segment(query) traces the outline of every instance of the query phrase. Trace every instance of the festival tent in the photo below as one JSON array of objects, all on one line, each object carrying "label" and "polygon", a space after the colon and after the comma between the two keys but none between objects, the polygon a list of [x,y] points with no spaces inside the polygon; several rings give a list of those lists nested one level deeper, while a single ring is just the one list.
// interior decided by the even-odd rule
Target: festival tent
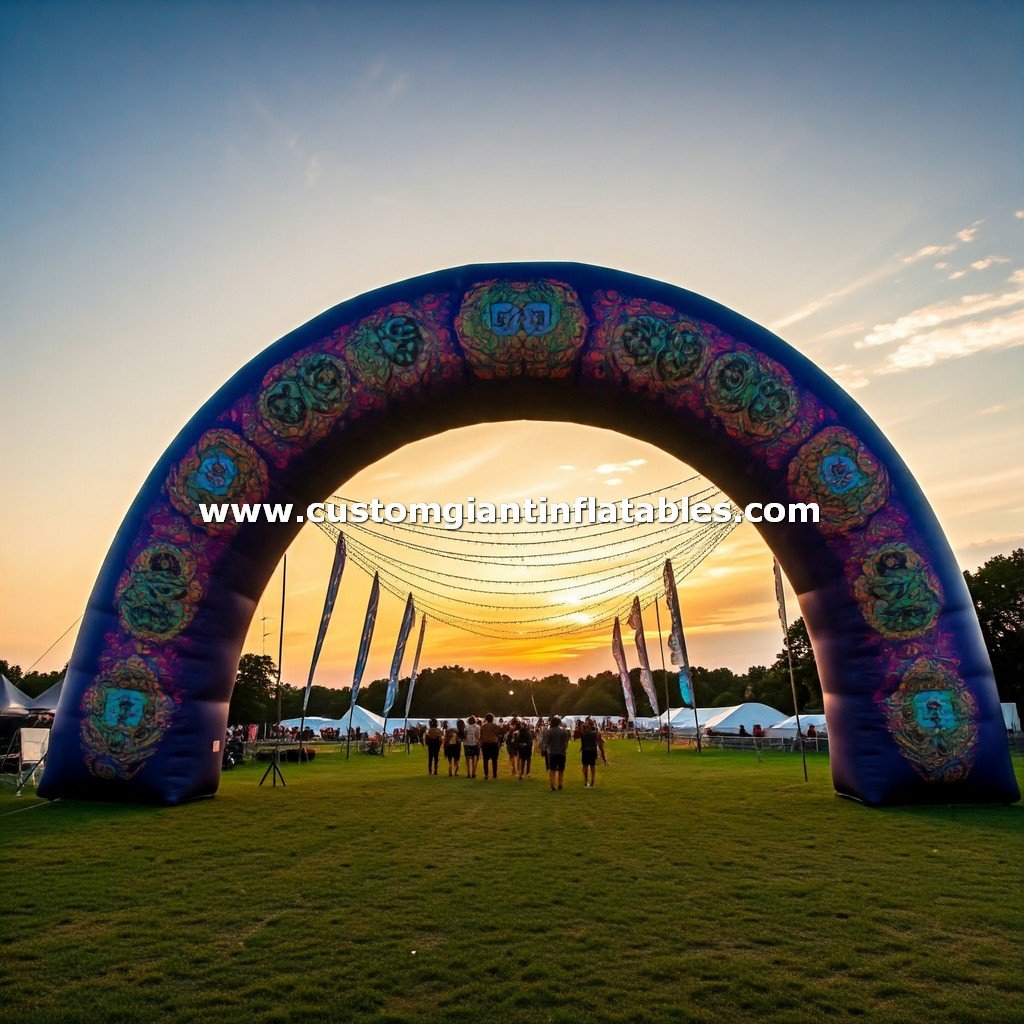
[{"label": "festival tent", "polygon": [[[352,730],[360,729],[362,733],[373,733],[382,732],[384,727],[384,721],[382,717],[361,707],[356,705],[352,712],[351,725]],[[332,728],[340,731],[343,736],[349,727],[349,714],[347,710],[341,718],[335,719],[313,716],[306,716],[305,721],[306,727],[317,733],[324,728]],[[302,723],[302,718],[293,718],[280,722],[283,728],[298,728]]]},{"label": "festival tent", "polygon": [[1008,731],[1017,732],[1022,732],[1022,727],[1019,712],[1016,704],[1011,702],[1005,702],[1001,704],[1005,725]]},{"label": "festival tent", "polygon": [[34,698],[30,698],[30,710],[36,712],[55,712],[63,685],[63,677],[41,694]]},{"label": "festival tent", "polygon": [[762,703],[749,702],[737,706],[720,709],[718,714],[711,717],[701,724],[702,732],[733,735],[737,734],[741,725],[745,727],[747,733],[752,735],[753,727],[759,724],[765,729],[778,725],[787,718],[783,713]]},{"label": "festival tent", "polygon": [[[797,721],[796,716],[792,716],[766,730],[768,736],[778,738],[795,739],[797,731]],[[827,726],[824,714],[800,714],[800,725],[805,734],[809,726],[813,725],[817,733],[827,736]]]},{"label": "festival tent", "polygon": [[[676,709],[670,720],[670,724],[673,734],[694,737],[696,730],[694,723],[694,710],[690,708]],[[727,708],[696,708],[698,726],[702,728],[713,718],[726,711],[734,711],[735,707]]]},{"label": "festival tent", "polygon": [[15,686],[4,676],[0,673],[0,716],[7,717],[22,717],[28,714],[33,704],[32,700]]}]

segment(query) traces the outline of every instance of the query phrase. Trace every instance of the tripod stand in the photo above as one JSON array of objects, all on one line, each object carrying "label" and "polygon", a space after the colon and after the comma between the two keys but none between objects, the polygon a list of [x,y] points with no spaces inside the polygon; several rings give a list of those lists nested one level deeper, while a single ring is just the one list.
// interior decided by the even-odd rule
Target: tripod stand
[{"label": "tripod stand", "polygon": [[277,666],[276,691],[277,715],[275,742],[272,758],[258,786],[262,787],[268,777],[271,777],[273,787],[277,786],[279,778],[282,787],[287,786],[280,767],[281,722],[282,712],[281,677],[281,667],[283,655],[283,638],[285,603],[285,595],[287,564],[287,554],[284,554],[282,577],[281,622],[279,638],[279,654]]}]

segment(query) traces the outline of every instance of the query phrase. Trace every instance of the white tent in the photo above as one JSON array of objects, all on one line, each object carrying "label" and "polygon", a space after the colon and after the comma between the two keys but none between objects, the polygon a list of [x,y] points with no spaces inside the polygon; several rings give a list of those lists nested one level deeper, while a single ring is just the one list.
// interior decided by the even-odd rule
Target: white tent
[{"label": "white tent", "polygon": [[[351,726],[353,730],[360,729],[363,734],[383,732],[384,722],[382,717],[361,707],[356,704],[352,714]],[[317,733],[324,728],[331,728],[339,730],[344,736],[349,726],[349,715],[347,711],[342,718],[335,719],[313,716],[307,716],[305,720],[306,727]],[[281,724],[283,728],[299,728],[302,722],[302,718],[292,718],[287,720],[283,720]]]},{"label": "white tent", "polygon": [[752,734],[754,725],[760,725],[766,730],[784,721],[787,717],[781,712],[762,703],[750,702],[731,707],[719,709],[719,713],[701,723],[702,732],[713,732],[717,734],[736,735],[742,725],[748,734]]},{"label": "white tent", "polygon": [[[693,737],[697,731],[694,722],[694,710],[689,708],[681,708],[679,709],[671,709],[675,712],[670,719],[670,725],[674,734]],[[709,720],[726,711],[734,710],[734,708],[696,708],[697,722],[702,729]]]},{"label": "white tent", "polygon": [[22,717],[28,714],[33,703],[31,699],[21,691],[4,676],[0,673],[0,716],[7,717]]},{"label": "white tent", "polygon": [[1022,728],[1020,716],[1018,710],[1017,705],[1011,702],[1004,702],[1001,705],[1005,725],[1008,731],[1017,732],[1021,732]]},{"label": "white tent", "polygon": [[[795,739],[797,731],[797,723],[796,716],[792,716],[766,730],[767,735],[771,737],[789,739]],[[824,714],[800,714],[800,724],[806,736],[808,726],[813,725],[818,734],[827,735],[827,726]]]},{"label": "white tent", "polygon": [[55,712],[56,710],[63,684],[63,676],[60,680],[38,696],[30,699],[30,710],[37,712]]}]

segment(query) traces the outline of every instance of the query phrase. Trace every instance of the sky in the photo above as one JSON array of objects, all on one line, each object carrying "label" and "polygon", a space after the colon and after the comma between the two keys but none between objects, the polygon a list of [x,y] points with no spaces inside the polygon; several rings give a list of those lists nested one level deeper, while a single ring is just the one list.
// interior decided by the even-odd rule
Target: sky
[{"label": "sky", "polygon": [[[1015,3],[174,3],[6,3],[0,7],[0,335],[4,387],[0,531],[0,656],[29,667],[81,612],[111,538],[152,464],[191,414],[251,355],[324,309],[371,288],[446,266],[485,261],[567,259],[612,266],[696,290],[771,328],[835,376],[883,427],[923,486],[966,569],[1024,542],[1024,55],[1024,7]],[[633,439],[571,424],[503,423],[440,434],[399,451],[338,486],[353,497],[484,499],[532,489],[626,497],[689,475],[673,457]],[[738,528],[682,585],[693,662],[737,668],[770,662],[780,647],[767,549],[751,527]],[[489,641],[435,624],[424,648],[424,664],[460,663],[532,676],[562,671],[573,677],[610,667],[606,625],[559,641]],[[327,538],[306,528],[291,549],[284,663],[286,678],[304,679],[332,552]],[[369,581],[355,570],[347,574],[319,680],[347,684]],[[385,674],[402,605],[385,597],[368,676]],[[279,612],[272,582],[246,649],[276,651]],[[70,654],[74,628],[37,665],[58,669]]]}]

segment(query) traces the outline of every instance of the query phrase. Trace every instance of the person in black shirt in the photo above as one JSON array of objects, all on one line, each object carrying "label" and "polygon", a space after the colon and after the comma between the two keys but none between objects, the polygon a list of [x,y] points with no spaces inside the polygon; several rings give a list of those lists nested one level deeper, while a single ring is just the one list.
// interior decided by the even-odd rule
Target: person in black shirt
[{"label": "person in black shirt", "polygon": [[607,765],[603,738],[593,718],[589,716],[584,722],[579,734],[583,775],[585,788],[594,788],[596,777],[596,765],[599,754],[603,763]]},{"label": "person in black shirt", "polygon": [[521,720],[515,735],[516,755],[516,762],[518,766],[518,777],[521,782],[524,778],[524,774],[529,775],[532,758],[533,736],[527,721]]}]

